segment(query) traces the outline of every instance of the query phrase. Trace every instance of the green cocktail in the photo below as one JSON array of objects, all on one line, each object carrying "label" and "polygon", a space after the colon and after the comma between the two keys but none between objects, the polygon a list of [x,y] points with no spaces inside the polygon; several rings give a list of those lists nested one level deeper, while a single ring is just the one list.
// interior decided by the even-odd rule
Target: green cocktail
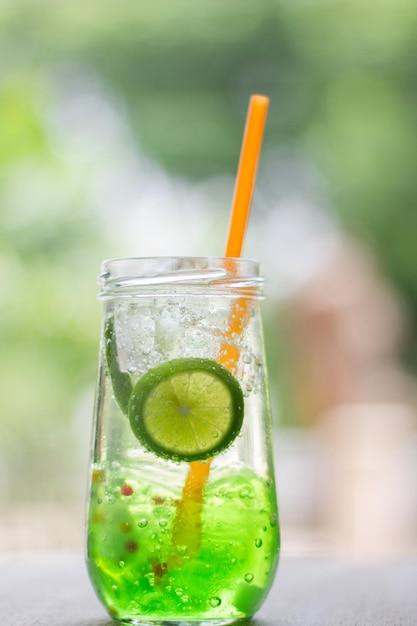
[{"label": "green cocktail", "polygon": [[105,310],[94,427],[88,517],[87,564],[94,589],[111,616],[123,622],[139,624],[185,622],[223,624],[249,618],[259,609],[273,582],[279,555],[279,530],[271,442],[271,425],[260,315],[261,283],[257,263],[242,259],[231,262],[220,258],[117,259],[104,264],[102,288]]},{"label": "green cocktail", "polygon": [[136,471],[102,467],[94,469],[95,482],[90,513],[88,551],[90,575],[100,597],[111,613],[121,619],[131,620],[144,618],[171,621],[194,620],[238,619],[250,616],[258,609],[268,592],[276,565],[278,542],[275,496],[273,486],[248,469],[238,467],[214,472],[203,492],[204,504],[201,517],[201,545],[195,557],[187,558],[187,545],[173,546],[173,529],[181,490],[169,487],[173,477],[161,475],[150,476],[147,468],[140,468]]}]

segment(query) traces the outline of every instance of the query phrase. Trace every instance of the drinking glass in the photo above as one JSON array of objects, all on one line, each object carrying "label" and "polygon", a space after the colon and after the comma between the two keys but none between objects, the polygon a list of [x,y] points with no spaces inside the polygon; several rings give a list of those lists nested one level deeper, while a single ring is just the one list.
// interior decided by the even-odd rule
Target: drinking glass
[{"label": "drinking glass", "polygon": [[[110,615],[116,620],[133,624],[172,623],[226,624],[249,618],[259,609],[273,582],[279,555],[279,527],[272,452],[271,421],[260,308],[263,281],[258,261],[213,257],[157,257],[116,259],[103,262],[100,283],[104,311],[94,416],[88,501],[86,562],[93,588]],[[198,403],[196,411],[184,401],[173,410],[171,396],[175,391]]]}]

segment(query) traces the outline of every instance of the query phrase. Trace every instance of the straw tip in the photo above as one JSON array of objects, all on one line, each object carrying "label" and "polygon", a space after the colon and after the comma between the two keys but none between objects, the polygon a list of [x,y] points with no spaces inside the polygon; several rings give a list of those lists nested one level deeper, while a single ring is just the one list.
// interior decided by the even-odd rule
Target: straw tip
[{"label": "straw tip", "polygon": [[261,104],[267,105],[269,103],[270,99],[270,98],[264,95],[260,94],[252,94],[251,99],[253,101],[255,101]]}]

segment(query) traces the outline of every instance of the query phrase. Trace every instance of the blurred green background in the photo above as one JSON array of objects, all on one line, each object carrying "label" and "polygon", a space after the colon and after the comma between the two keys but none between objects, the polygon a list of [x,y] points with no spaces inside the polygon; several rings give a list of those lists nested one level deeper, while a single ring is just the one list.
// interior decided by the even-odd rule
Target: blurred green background
[{"label": "blurred green background", "polygon": [[8,0],[0,8],[0,340],[0,485],[3,507],[34,502],[82,502],[84,491],[101,311],[95,281],[103,257],[158,254],[222,254],[249,94],[266,93],[271,101],[245,253],[263,260],[268,280],[265,319],[276,425],[300,426],[296,411],[284,409],[285,402],[288,350],[277,325],[286,302],[308,278],[326,250],[327,240],[346,234],[366,246],[408,313],[408,338],[401,357],[412,376],[416,370],[417,268],[417,3],[413,0],[212,0],[208,2],[160,0],[133,2],[125,0]]}]

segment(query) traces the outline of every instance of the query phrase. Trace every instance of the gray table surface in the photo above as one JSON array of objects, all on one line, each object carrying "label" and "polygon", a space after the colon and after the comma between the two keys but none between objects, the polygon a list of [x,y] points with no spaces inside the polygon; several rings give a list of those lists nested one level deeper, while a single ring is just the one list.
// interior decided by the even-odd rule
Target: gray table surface
[{"label": "gray table surface", "polygon": [[[417,554],[412,557],[387,561],[358,562],[331,558],[283,558],[273,587],[265,603],[250,624],[256,626],[417,626]],[[0,626],[115,626],[97,600],[89,584],[82,555],[65,553],[35,554],[27,555],[12,554],[0,556]]]}]

